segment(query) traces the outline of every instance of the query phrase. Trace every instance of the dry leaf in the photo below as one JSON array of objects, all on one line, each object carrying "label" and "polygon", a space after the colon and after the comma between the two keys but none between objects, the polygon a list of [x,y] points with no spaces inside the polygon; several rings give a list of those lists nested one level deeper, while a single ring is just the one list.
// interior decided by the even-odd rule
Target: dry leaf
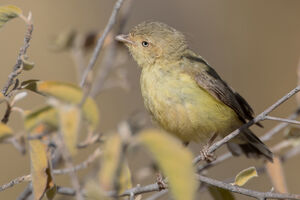
[{"label": "dry leaf", "polygon": [[256,168],[254,167],[250,167],[246,169],[245,169],[238,173],[235,179],[234,185],[243,186],[245,184],[251,179],[258,176],[257,173]]},{"label": "dry leaf", "polygon": [[79,129],[80,128],[81,114],[80,110],[77,106],[71,105],[60,105],[58,108],[60,123],[60,129],[62,133],[66,146],[71,154],[74,155],[77,151],[77,146],[76,148]]},{"label": "dry leaf", "polygon": [[[114,179],[115,179],[118,166],[120,160],[121,146],[122,144],[120,135],[114,134],[114,135],[107,139],[107,141],[104,147],[104,150],[103,155],[101,158],[101,168],[99,174],[99,181],[101,186],[105,191],[109,191],[114,189]],[[121,173],[118,181],[119,181],[120,188],[119,192],[121,193],[127,189],[131,188],[132,187],[131,178],[131,174],[128,165],[126,161],[125,160],[122,164],[122,166]]]},{"label": "dry leaf", "polygon": [[[47,152],[47,146],[39,140],[29,140],[30,154],[31,166],[32,184],[33,188],[34,200],[40,200],[48,189],[50,189],[55,186],[54,185],[52,176],[49,162]],[[38,134],[42,134],[46,129],[44,125],[41,125],[37,127],[32,131],[31,136]]]},{"label": "dry leaf", "polygon": [[186,200],[193,200],[195,196],[195,193],[198,187],[198,183],[195,178],[194,174],[195,170],[192,161],[193,157],[190,151],[186,148],[184,148],[182,144],[172,136],[168,135],[161,131],[157,130],[145,130],[140,133],[138,137],[138,141],[148,149],[152,154],[154,158],[157,162],[164,175],[168,178],[168,183],[170,187],[171,192],[173,195],[174,199],[179,200],[185,199]]}]

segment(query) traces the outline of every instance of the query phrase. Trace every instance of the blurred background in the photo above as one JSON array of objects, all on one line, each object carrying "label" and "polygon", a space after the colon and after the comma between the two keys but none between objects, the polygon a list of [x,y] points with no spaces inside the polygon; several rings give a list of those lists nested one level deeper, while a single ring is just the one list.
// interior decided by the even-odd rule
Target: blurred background
[{"label": "blurred background", "polygon": [[[185,1],[177,0],[133,0],[131,11],[125,28],[125,32],[135,25],[145,20],[154,20],[164,22],[183,32],[187,37],[191,48],[205,58],[226,81],[247,100],[257,115],[297,85],[297,69],[300,53],[300,1],[296,0],[283,1],[279,0],[226,0],[189,0]],[[49,45],[54,36],[69,28],[74,29],[78,32],[84,34],[91,31],[100,31],[104,29],[115,1],[109,0],[66,0],[62,1],[54,0],[37,1],[33,0],[20,1],[14,0],[1,0],[1,5],[13,4],[21,8],[26,16],[29,11],[33,13],[34,29],[32,41],[27,54],[35,64],[35,68],[31,71],[23,73],[19,78],[23,80],[31,79],[50,80],[58,80],[76,83],[76,74],[73,60],[69,52],[54,52],[49,49]],[[96,98],[101,112],[101,131],[105,132],[116,129],[116,124],[135,112],[145,112],[139,86],[139,79],[140,69],[128,55],[128,61],[120,66],[126,71],[129,89],[115,88],[103,92]],[[16,61],[18,51],[23,43],[25,24],[19,19],[15,19],[0,30],[0,85],[3,86]],[[1,144],[0,149],[0,185],[8,182],[14,178],[30,173],[30,165],[28,155],[22,156],[11,145]],[[219,180],[223,180],[235,176],[238,172],[247,167],[258,164],[258,161],[248,160],[243,157],[228,160],[221,165],[209,170],[208,175]],[[290,193],[299,193],[300,187],[298,183],[300,162],[297,156],[284,163],[284,169]],[[246,187],[262,191],[270,191],[271,185],[267,176],[263,175],[247,183]],[[0,193],[0,199],[16,199],[24,189],[27,183],[22,183]],[[283,117],[287,116],[295,110],[297,102],[293,98],[275,111],[273,115]],[[42,98],[32,94],[23,101],[19,105],[27,109],[33,109],[42,102]],[[16,113],[11,118],[9,123],[16,131],[22,129],[22,122]],[[261,135],[277,123],[274,122],[263,122],[265,129],[252,127],[257,135]],[[140,151],[133,161],[138,166],[145,158]],[[74,162],[80,162],[89,152],[84,150]],[[282,134],[278,134],[275,139],[266,144],[271,145],[282,138]],[[195,144],[190,145],[196,155],[200,148]],[[62,183],[66,182],[65,178],[59,176],[55,178]],[[211,199],[207,194],[202,193],[200,199]],[[151,183],[156,180],[154,176],[144,183]],[[236,195],[237,199],[251,199],[243,196]],[[83,176],[87,174],[87,170],[79,173]],[[217,154],[226,150],[222,148]],[[2,104],[1,113],[5,110]]]}]

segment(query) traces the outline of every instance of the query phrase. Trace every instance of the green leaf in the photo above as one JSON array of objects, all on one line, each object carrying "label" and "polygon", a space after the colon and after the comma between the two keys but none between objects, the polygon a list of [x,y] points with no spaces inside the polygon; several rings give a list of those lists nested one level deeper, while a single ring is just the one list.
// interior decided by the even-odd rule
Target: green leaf
[{"label": "green leaf", "polygon": [[58,128],[58,114],[55,108],[54,108],[50,106],[45,106],[35,111],[31,112],[25,116],[25,127],[27,131],[31,131],[34,128],[42,123],[47,125],[53,128]]},{"label": "green leaf", "polygon": [[157,162],[164,175],[168,178],[168,183],[170,187],[171,192],[173,195],[174,199],[179,200],[185,199],[186,200],[193,200],[195,196],[195,193],[198,187],[198,183],[195,178],[195,170],[192,164],[193,157],[191,152],[180,143],[177,139],[158,130],[145,130],[140,133],[138,137],[138,141],[143,145],[150,151],[154,158]]},{"label": "green leaf", "polygon": [[73,105],[60,105],[58,109],[59,111],[60,127],[63,137],[65,144],[69,151],[72,155],[75,155],[77,151],[77,146],[76,148],[78,135],[80,125],[81,113],[78,107]]},{"label": "green leaf", "polygon": [[[60,82],[52,81],[46,81],[42,82],[38,82],[37,85],[37,91],[49,96],[53,97],[59,100],[67,103],[74,104],[78,105],[81,101],[83,97],[83,93],[81,89],[78,87],[72,84]],[[99,120],[99,113],[98,108],[95,102],[92,98],[88,97],[85,102],[83,106],[83,115],[90,125],[93,130],[97,128]]]},{"label": "green leaf", "polygon": [[28,57],[24,55],[21,56],[21,57],[23,64],[23,69],[27,71],[31,70],[32,68],[33,70],[34,64],[35,63],[28,61]]},{"label": "green leaf", "polygon": [[257,173],[256,168],[254,167],[250,167],[246,169],[245,169],[238,173],[235,179],[234,185],[243,186],[245,184],[251,179],[258,176]]},{"label": "green leaf", "polygon": [[23,89],[27,89],[34,92],[37,92],[37,82],[40,80],[33,79],[29,79],[31,80],[23,81],[21,84],[21,88]]},{"label": "green leaf", "polygon": [[5,124],[0,122],[0,142],[1,142],[5,139],[9,137],[13,136],[13,132],[11,128]]},{"label": "green leaf", "polygon": [[233,195],[230,191],[224,189],[209,185],[208,188],[209,192],[213,198],[215,200],[235,200],[234,196]]},{"label": "green leaf", "polygon": [[1,6],[0,9],[0,28],[2,28],[5,23],[12,19],[18,17],[21,13],[22,15],[22,10],[19,8],[13,5],[8,5],[6,6]]}]

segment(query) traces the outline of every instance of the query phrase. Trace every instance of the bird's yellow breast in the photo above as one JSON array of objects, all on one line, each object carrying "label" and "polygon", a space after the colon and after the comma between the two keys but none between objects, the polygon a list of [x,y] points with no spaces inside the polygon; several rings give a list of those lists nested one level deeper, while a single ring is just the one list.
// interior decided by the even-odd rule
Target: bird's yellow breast
[{"label": "bird's yellow breast", "polygon": [[145,67],[142,69],[141,80],[141,89],[145,105],[148,111],[152,114],[154,119],[165,129],[169,132],[174,134],[185,142],[192,141],[201,142],[205,142],[215,133],[225,136],[243,124],[238,118],[237,114],[229,107],[212,96],[204,89],[198,86],[194,79],[190,75],[183,73],[180,67],[176,68],[168,68],[155,65],[150,67]]}]

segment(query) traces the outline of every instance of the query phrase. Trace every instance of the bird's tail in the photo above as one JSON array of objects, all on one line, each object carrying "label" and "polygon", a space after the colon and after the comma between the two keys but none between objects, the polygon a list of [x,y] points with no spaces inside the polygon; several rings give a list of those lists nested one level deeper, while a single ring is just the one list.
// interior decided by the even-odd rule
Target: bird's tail
[{"label": "bird's tail", "polygon": [[255,135],[248,128],[241,133],[237,136],[239,141],[244,141],[241,143],[242,142],[237,143],[232,141],[233,142],[228,142],[227,145],[229,149],[234,156],[238,156],[244,153],[247,157],[252,158],[258,158],[263,157],[270,161],[271,162],[273,162],[273,154],[263,142]]}]

